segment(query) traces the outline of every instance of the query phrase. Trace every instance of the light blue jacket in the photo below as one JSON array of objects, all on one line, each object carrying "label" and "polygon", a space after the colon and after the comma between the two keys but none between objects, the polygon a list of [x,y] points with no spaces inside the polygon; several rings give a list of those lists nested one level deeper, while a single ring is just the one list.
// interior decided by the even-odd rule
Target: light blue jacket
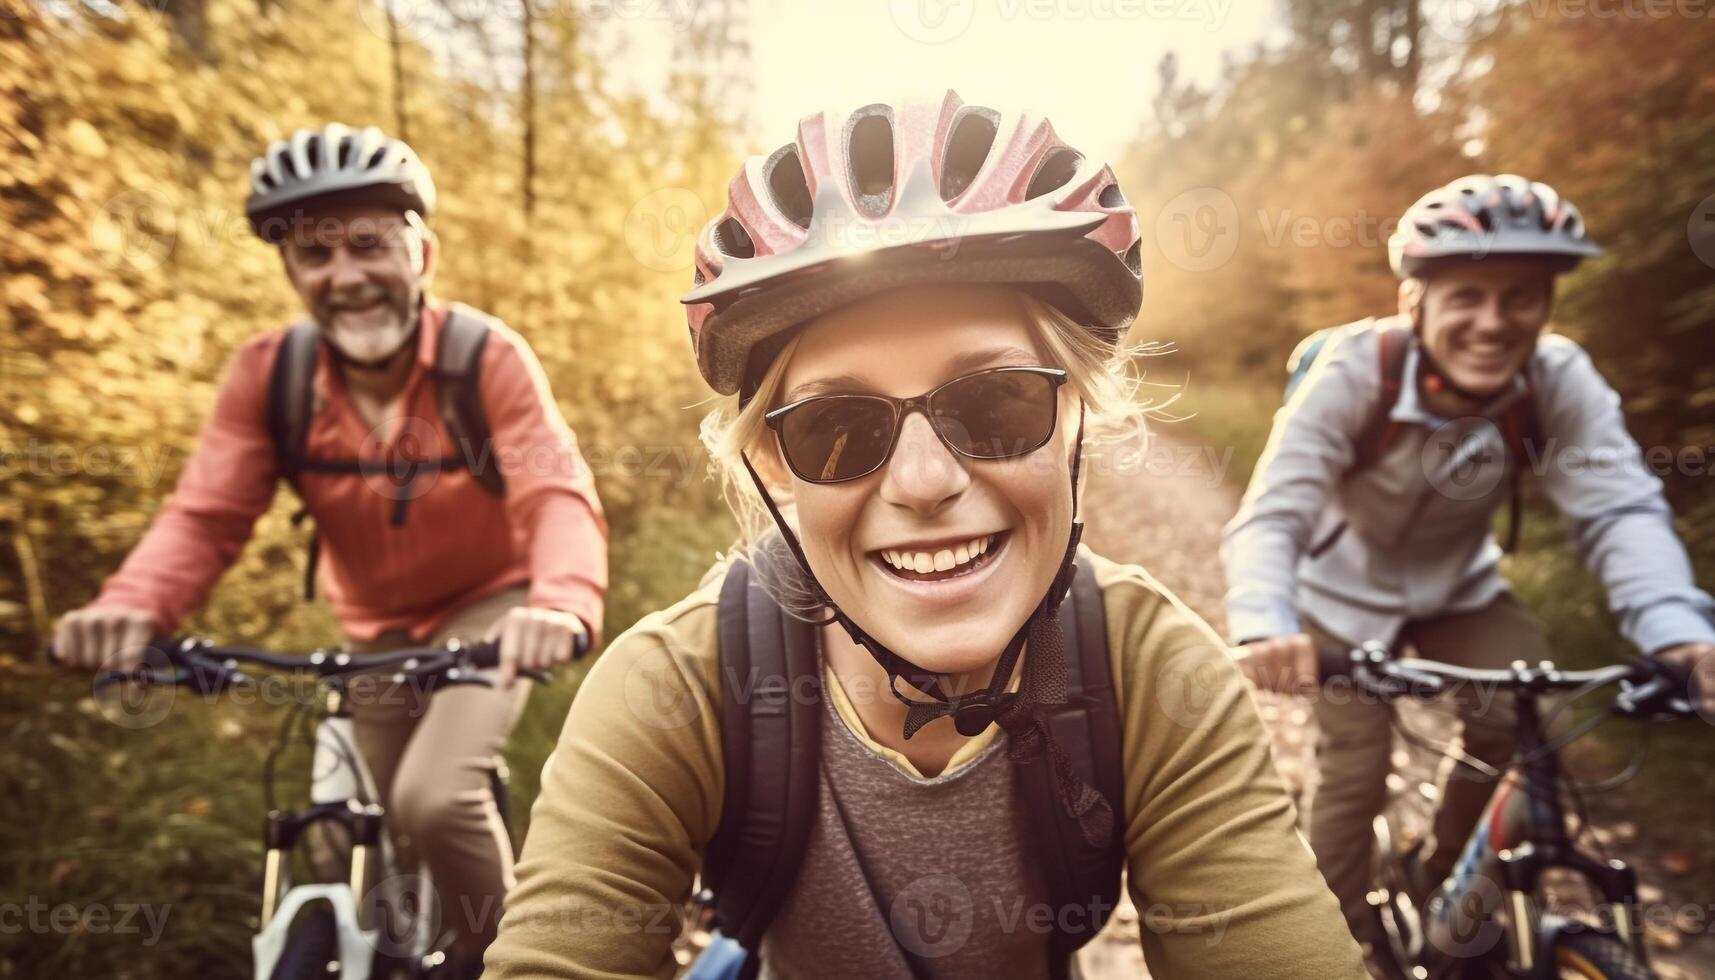
[{"label": "light blue jacket", "polygon": [[[1394,318],[1349,325],[1332,336],[1291,398],[1280,410],[1239,512],[1225,529],[1222,550],[1229,586],[1226,600],[1231,638],[1239,642],[1300,633],[1303,613],[1346,642],[1392,641],[1405,622],[1484,607],[1508,588],[1497,571],[1501,550],[1490,533],[1493,511],[1510,499],[1512,462],[1497,424],[1508,402],[1524,395],[1523,378],[1475,419],[1447,420],[1431,415],[1418,397],[1419,349],[1408,351],[1402,392],[1390,416],[1404,427],[1377,464],[1351,473],[1357,443],[1382,395],[1378,353],[1380,331],[1398,321]],[[1550,333],[1539,342],[1531,363],[1543,441],[1523,460],[1568,523],[1577,552],[1603,584],[1624,636],[1646,653],[1687,642],[1715,642],[1715,600],[1698,588],[1659,481],[1625,427],[1619,399],[1578,344]],[[1309,554],[1344,525],[1346,529],[1317,558]]]}]

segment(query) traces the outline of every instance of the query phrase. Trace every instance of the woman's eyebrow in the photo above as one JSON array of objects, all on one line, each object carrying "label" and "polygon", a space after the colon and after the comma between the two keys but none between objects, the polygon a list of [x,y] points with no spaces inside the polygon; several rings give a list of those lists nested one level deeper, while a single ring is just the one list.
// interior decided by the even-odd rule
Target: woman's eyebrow
[{"label": "woman's eyebrow", "polygon": [[[949,376],[953,377],[982,368],[1014,365],[1035,366],[1042,360],[1038,355],[1016,346],[1007,345],[960,352],[949,361]],[[854,374],[843,374],[806,381],[792,388],[785,396],[785,401],[795,401],[825,393],[873,390],[875,386],[869,379]]]},{"label": "woman's eyebrow", "polygon": [[855,389],[861,390],[871,387],[867,380],[851,374],[843,374],[812,380],[799,384],[786,393],[784,400],[788,402],[795,401],[832,391],[849,391]]},{"label": "woman's eyebrow", "polygon": [[1040,355],[1012,345],[1006,345],[965,351],[957,355],[950,361],[949,366],[954,374],[974,369],[1002,366],[1035,366],[1041,363]]}]

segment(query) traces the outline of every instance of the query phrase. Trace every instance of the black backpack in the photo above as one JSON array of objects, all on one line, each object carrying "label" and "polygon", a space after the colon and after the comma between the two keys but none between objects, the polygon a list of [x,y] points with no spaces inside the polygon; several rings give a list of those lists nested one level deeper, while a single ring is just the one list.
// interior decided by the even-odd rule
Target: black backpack
[{"label": "black backpack", "polygon": [[[718,605],[725,783],[721,822],[706,850],[699,903],[713,908],[716,929],[750,952],[742,977],[756,976],[761,940],[795,880],[818,807],[822,683],[814,625],[784,612],[762,585],[748,562],[735,559],[726,576]],[[1057,915],[1050,945],[1054,978],[1067,977],[1072,954],[1098,933],[1118,900],[1124,856],[1122,823],[1104,849],[1093,848],[1058,802],[1050,760],[1046,752],[1032,763],[1016,765],[1016,791],[1029,825],[1033,853],[1046,881],[1053,909],[1094,909],[1093,921],[1067,923],[1081,917]],[[1089,566],[1079,561],[1069,595],[1058,610],[1068,650],[1068,701],[1048,718],[1055,739],[1085,779],[1121,811],[1124,799],[1119,714],[1111,675],[1102,593]]]},{"label": "black backpack", "polygon": [[[479,387],[481,357],[490,329],[487,316],[462,304],[452,304],[439,334],[434,376],[442,420],[457,451],[446,458],[413,463],[405,485],[420,472],[467,468],[490,493],[504,495],[504,480],[490,447],[490,431],[481,401]],[[312,415],[313,381],[321,350],[317,324],[303,320],[288,327],[271,368],[266,407],[266,424],[273,441],[281,475],[296,488],[296,476],[304,472],[349,474],[354,477],[388,473],[389,462],[317,458],[306,454],[306,439]],[[312,532],[304,582],[304,598],[313,599],[320,536]],[[401,493],[395,500],[391,524],[402,526],[411,493]],[[292,517],[294,526],[308,518],[308,510],[301,507]]]}]

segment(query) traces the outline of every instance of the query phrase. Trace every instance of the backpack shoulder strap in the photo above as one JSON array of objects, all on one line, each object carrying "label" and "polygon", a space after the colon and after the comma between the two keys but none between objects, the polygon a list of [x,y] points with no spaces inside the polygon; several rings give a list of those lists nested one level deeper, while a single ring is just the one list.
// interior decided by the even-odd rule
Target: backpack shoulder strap
[{"label": "backpack shoulder strap", "polygon": [[1363,469],[1375,464],[1392,444],[1398,433],[1399,426],[1391,418],[1392,411],[1401,396],[1404,383],[1405,366],[1411,343],[1412,329],[1406,322],[1377,325],[1378,341],[1377,365],[1380,382],[1380,396],[1371,417],[1357,443],[1353,469]]},{"label": "backpack shoulder strap", "polygon": [[437,390],[442,417],[454,445],[456,454],[485,488],[496,494],[504,494],[504,479],[492,449],[489,426],[480,396],[480,367],[482,354],[490,332],[487,316],[461,304],[452,304],[439,334],[436,359]]},{"label": "backpack shoulder strap", "polygon": [[1517,552],[1524,518],[1523,497],[1523,474],[1545,450],[1545,445],[1533,376],[1527,363],[1524,374],[1525,392],[1504,410],[1500,422],[1505,449],[1510,458],[1510,489],[1508,533],[1503,549],[1508,555]]},{"label": "backpack shoulder strap", "polygon": [[1055,739],[1084,779],[1106,797],[1117,816],[1116,830],[1107,848],[1095,848],[1087,843],[1076,820],[1067,815],[1059,804],[1050,761],[1045,757],[1017,766],[1016,790],[1034,839],[1055,917],[1056,930],[1051,939],[1056,976],[1063,976],[1072,954],[1098,933],[1119,900],[1123,865],[1124,783],[1119,714],[1109,656],[1103,594],[1090,566],[1081,559],[1076,566],[1071,589],[1059,612],[1067,649],[1068,697],[1066,706],[1053,712],[1049,721]]},{"label": "backpack shoulder strap", "polygon": [[815,626],[786,613],[767,592],[747,560],[734,560],[722,587],[718,608],[723,753],[726,767],[721,820],[706,849],[702,876],[705,902],[711,892],[716,922],[723,934],[754,952],[794,881],[809,836],[817,804],[821,722],[821,680]]},{"label": "backpack shoulder strap", "polygon": [[276,354],[270,374],[266,406],[266,424],[273,442],[282,475],[290,480],[302,467],[312,407],[314,376],[319,353],[319,339],[316,324],[301,320],[288,327]]}]

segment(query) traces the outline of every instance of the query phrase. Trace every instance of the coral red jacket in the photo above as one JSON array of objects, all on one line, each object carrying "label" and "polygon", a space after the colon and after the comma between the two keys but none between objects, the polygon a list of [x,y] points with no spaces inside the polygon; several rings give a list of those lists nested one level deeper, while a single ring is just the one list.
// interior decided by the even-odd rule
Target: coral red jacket
[{"label": "coral red jacket", "polygon": [[[525,341],[512,330],[496,323],[481,354],[479,390],[492,435],[492,449],[506,482],[504,497],[490,493],[464,468],[426,473],[412,487],[402,526],[390,521],[400,490],[385,477],[338,473],[301,473],[293,483],[318,527],[322,543],[320,582],[346,634],[365,639],[401,627],[421,641],[458,607],[527,582],[530,605],[574,612],[594,635],[599,632],[606,584],[606,527],[589,469],[552,397],[540,364]],[[188,613],[200,606],[251,535],[254,521],[269,508],[281,473],[266,421],[267,381],[285,329],[252,338],[233,357],[196,449],[145,536],[103,588],[95,604],[141,609],[152,614],[160,631],[173,632]],[[431,298],[424,306],[418,355],[402,395],[399,418],[373,431],[359,414],[330,358],[319,359],[305,451],[309,457],[335,459],[435,458],[456,455],[438,407],[433,366],[447,306]]]}]

